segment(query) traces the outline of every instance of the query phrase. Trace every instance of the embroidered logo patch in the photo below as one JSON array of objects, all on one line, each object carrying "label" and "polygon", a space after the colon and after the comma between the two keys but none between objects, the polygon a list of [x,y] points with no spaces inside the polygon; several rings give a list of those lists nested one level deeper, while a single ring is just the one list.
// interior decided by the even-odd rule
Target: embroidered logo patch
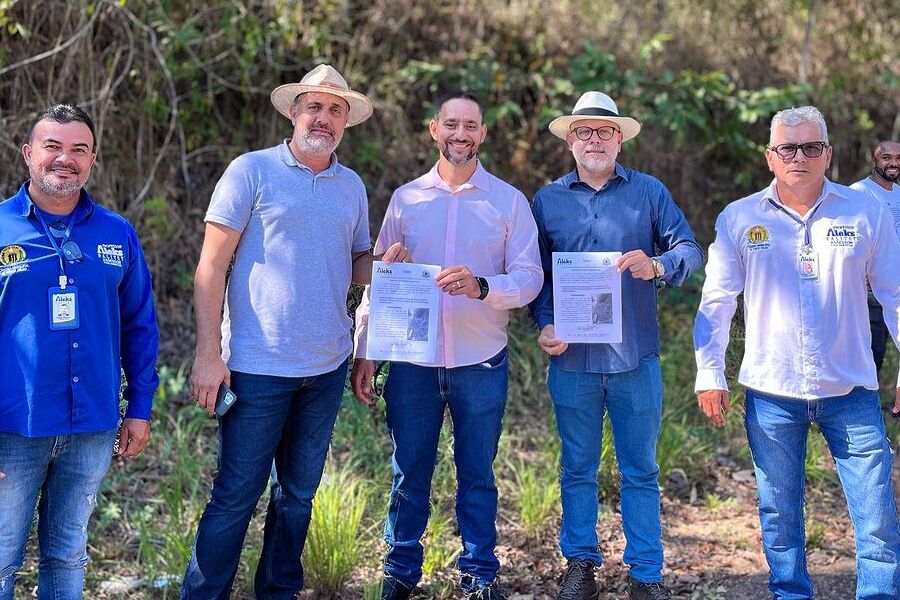
[{"label": "embroidered logo patch", "polygon": [[831,247],[853,247],[857,244],[858,236],[857,227],[854,225],[831,225],[827,231],[826,238]]},{"label": "embroidered logo patch", "polygon": [[29,264],[25,263],[26,257],[26,252],[21,246],[15,245],[8,245],[0,249],[0,276],[9,276],[18,273],[28,271],[30,266]]},{"label": "embroidered logo patch", "polygon": [[97,249],[97,255],[104,264],[118,267],[122,267],[124,259],[124,254],[121,244],[98,244]]},{"label": "embroidered logo patch", "polygon": [[757,225],[750,228],[747,233],[748,249],[751,250],[760,250],[769,248],[771,244],[769,231],[765,226]]},{"label": "embroidered logo patch", "polygon": [[15,245],[8,245],[0,250],[0,265],[6,266],[25,261],[26,257],[26,252],[21,246]]}]

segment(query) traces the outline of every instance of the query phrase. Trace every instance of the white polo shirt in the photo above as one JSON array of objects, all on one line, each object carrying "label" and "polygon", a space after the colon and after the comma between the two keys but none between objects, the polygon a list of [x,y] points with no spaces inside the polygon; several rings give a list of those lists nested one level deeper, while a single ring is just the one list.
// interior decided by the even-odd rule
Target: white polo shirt
[{"label": "white polo shirt", "polygon": [[[738,295],[743,291],[746,330],[745,351],[738,379],[742,385],[767,394],[806,400],[845,395],[857,386],[878,389],[877,377],[870,347],[866,284],[867,276],[874,294],[885,309],[887,326],[897,346],[900,326],[900,246],[888,208],[857,191],[826,180],[822,195],[804,217],[779,202],[774,181],[768,188],[728,205],[717,219],[715,242],[710,246],[706,280],[694,330],[694,341],[698,371],[695,390],[726,389],[725,354]],[[800,253],[809,242],[819,275],[814,279],[801,276]]]}]

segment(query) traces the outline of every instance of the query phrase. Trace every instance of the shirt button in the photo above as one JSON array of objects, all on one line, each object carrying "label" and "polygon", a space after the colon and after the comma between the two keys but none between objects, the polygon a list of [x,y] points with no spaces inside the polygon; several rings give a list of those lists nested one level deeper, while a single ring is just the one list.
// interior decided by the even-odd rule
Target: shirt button
[{"label": "shirt button", "polygon": [[79,346],[78,342],[74,342],[72,345],[73,348],[78,348]]},{"label": "shirt button", "polygon": [[598,214],[595,213],[594,216],[595,219],[598,218]]},{"label": "shirt button", "polygon": [[79,378],[80,377],[76,376],[72,378],[72,380],[74,383],[78,383],[79,382]]},{"label": "shirt button", "polygon": [[69,278],[68,282],[70,283],[68,284],[74,284],[74,280],[73,278]]}]

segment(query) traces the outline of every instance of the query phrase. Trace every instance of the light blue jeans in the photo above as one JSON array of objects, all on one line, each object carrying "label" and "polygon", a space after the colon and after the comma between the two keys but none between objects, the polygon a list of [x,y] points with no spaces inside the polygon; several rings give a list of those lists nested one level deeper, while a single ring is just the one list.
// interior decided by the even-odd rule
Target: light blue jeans
[{"label": "light blue jeans", "polygon": [[637,368],[629,372],[608,374],[565,371],[551,364],[548,379],[548,386],[554,405],[558,429],[562,444],[561,465],[561,494],[563,514],[560,535],[561,552],[568,560],[585,560],[598,565],[602,564],[596,531],[598,515],[598,472],[601,454],[603,417],[608,412],[612,424],[615,450],[621,478],[621,510],[626,543],[623,559],[635,580],[647,583],[662,582],[663,551],[661,543],[659,469],[656,460],[656,446],[661,424],[662,386],[659,358],[653,353],[642,358]]},{"label": "light blue jeans", "polygon": [[9,433],[0,433],[0,470],[6,474],[0,481],[0,600],[12,600],[17,572],[22,566],[36,505],[38,512],[38,540],[40,552],[38,594],[40,600],[76,600],[82,598],[84,568],[87,562],[87,527],[102,480],[109,468],[117,431],[31,438]]},{"label": "light blue jeans", "polygon": [[807,434],[811,423],[816,422],[831,451],[848,504],[855,531],[857,560],[857,599],[884,600],[900,598],[900,532],[896,507],[893,496],[891,471],[892,451],[886,435],[877,392],[858,387],[846,395],[810,402],[766,395],[750,389],[746,391],[746,428],[756,474],[763,545],[770,571],[769,588],[775,600],[797,600],[813,598],[813,586],[806,565],[804,518],[804,489]]}]

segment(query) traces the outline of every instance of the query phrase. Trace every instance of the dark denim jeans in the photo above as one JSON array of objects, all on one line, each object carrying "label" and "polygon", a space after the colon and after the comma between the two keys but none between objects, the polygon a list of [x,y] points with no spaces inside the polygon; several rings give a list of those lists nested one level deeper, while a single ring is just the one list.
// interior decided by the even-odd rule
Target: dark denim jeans
[{"label": "dark denim jeans", "polygon": [[392,488],[384,535],[389,548],[385,563],[385,573],[410,586],[416,585],[421,577],[424,549],[420,540],[425,531],[428,518],[431,483],[445,410],[448,406],[453,426],[457,486],[456,511],[463,548],[456,565],[466,577],[467,592],[485,586],[495,579],[500,565],[495,555],[498,494],[493,470],[506,402],[508,378],[507,350],[505,349],[485,363],[455,368],[423,367],[405,363],[392,363],[386,386],[387,423],[394,443]]},{"label": "dark denim jeans", "polygon": [[623,559],[634,579],[647,583],[662,582],[663,552],[661,542],[659,470],[656,460],[656,447],[661,425],[662,385],[659,357],[650,354],[641,359],[637,368],[627,372],[607,374],[564,371],[551,364],[547,384],[553,400],[562,447],[561,460],[561,496],[563,513],[560,534],[560,546],[563,556],[570,560],[585,560],[600,566],[602,562],[596,530],[598,515],[598,473],[601,455],[604,413],[609,415],[613,431],[614,446],[621,478],[621,511],[626,543]]},{"label": "dark denim jeans", "polygon": [[38,541],[40,550],[38,599],[75,600],[82,598],[84,571],[88,558],[86,547],[88,521],[96,503],[96,496],[110,464],[117,430],[105,432],[31,438],[9,433],[0,433],[0,468],[6,475],[0,482],[0,600],[12,600],[17,570],[22,566],[35,508],[38,503]]},{"label": "dark denim jeans", "polygon": [[300,560],[311,516],[313,498],[320,481],[334,424],[343,394],[347,368],[346,361],[334,371],[316,376],[291,378],[232,372],[231,386],[238,399],[232,409],[219,420],[218,472],[214,481],[211,496],[199,524],[194,550],[186,571],[181,596],[185,600],[223,600],[229,598],[249,520],[270,477],[274,460],[277,483],[273,483],[266,517],[263,548],[255,576],[255,596],[261,600],[291,600],[303,586],[303,572]]},{"label": "dark denim jeans", "polygon": [[805,464],[807,435],[811,422],[817,424],[831,451],[848,504],[855,532],[857,561],[857,599],[886,600],[900,597],[900,534],[897,511],[893,496],[891,471],[892,451],[887,437],[876,391],[857,388],[845,396],[809,401],[768,396],[750,389],[746,390],[746,428],[756,474],[763,545],[770,571],[769,588],[775,600],[805,600],[813,597],[813,586],[807,568],[805,550],[804,505]]}]

